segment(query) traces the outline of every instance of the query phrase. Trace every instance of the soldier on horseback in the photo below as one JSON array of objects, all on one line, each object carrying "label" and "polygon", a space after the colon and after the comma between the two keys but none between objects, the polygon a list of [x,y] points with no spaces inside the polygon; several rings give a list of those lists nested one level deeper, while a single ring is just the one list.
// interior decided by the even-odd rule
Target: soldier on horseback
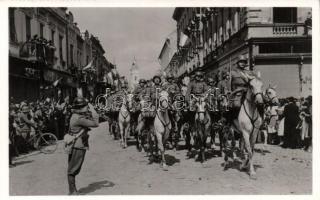
[{"label": "soldier on horseback", "polygon": [[231,94],[232,102],[231,106],[235,112],[239,110],[241,105],[241,101],[243,96],[247,89],[248,85],[248,81],[246,75],[254,75],[253,71],[250,70],[248,65],[247,64],[247,59],[242,55],[241,54],[238,58],[236,69],[232,70],[231,73],[231,88],[232,92]]},{"label": "soldier on horseback", "polygon": [[208,90],[208,86],[203,79],[203,72],[199,71],[198,70],[195,74],[195,80],[190,83],[187,90],[186,95],[186,99],[189,104],[190,100],[191,94],[193,94],[197,96],[201,95],[207,92]]},{"label": "soldier on horseback", "polygon": [[224,111],[228,111],[228,99],[230,92],[230,82],[229,73],[225,72],[223,72],[222,75],[222,80],[217,84],[217,88],[219,88],[219,91],[220,93],[216,95],[220,96],[220,101],[222,101],[220,105]]},{"label": "soldier on horseback", "polygon": [[[188,86],[188,88],[186,94],[186,100],[189,107],[189,111],[184,118],[188,121],[185,121],[191,126],[188,126],[192,129],[190,130],[193,134],[191,135],[195,135],[196,130],[195,129],[195,120],[196,110],[195,106],[198,100],[190,98],[193,96],[200,97],[207,92],[208,92],[208,86],[205,82],[203,78],[203,72],[199,71],[196,71],[194,79]],[[188,154],[191,150],[190,141],[191,138],[190,133],[188,130],[188,135],[186,135],[186,145],[188,149]]]}]

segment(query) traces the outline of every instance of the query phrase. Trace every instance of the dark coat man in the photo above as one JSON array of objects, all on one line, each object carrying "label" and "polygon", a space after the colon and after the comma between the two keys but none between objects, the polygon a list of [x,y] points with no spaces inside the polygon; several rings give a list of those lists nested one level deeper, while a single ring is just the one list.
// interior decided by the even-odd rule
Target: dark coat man
[{"label": "dark coat man", "polygon": [[[88,142],[89,135],[87,134],[91,127],[98,127],[98,122],[99,118],[97,114],[94,110],[92,105],[90,105],[90,111],[87,103],[85,99],[81,97],[77,97],[74,101],[73,107],[74,111],[71,117],[69,126],[70,128],[69,134],[76,137],[73,143],[73,146],[70,153],[68,157],[68,173],[69,195],[77,195],[78,193],[76,187],[75,178],[79,173],[81,169],[84,159],[86,151],[89,147]],[[76,136],[77,134],[81,134],[80,137]]]},{"label": "dark coat man", "polygon": [[285,106],[284,111],[284,136],[284,147],[295,148],[297,144],[297,138],[299,134],[299,132],[297,128],[297,126],[300,120],[299,115],[299,109],[297,105],[295,104],[294,99],[295,98],[291,97],[289,99],[289,104]]}]

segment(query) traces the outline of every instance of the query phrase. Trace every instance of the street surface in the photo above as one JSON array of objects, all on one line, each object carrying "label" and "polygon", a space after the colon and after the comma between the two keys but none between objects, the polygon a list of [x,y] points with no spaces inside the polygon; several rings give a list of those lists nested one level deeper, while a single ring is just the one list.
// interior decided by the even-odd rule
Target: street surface
[{"label": "street surface", "polygon": [[[186,159],[186,150],[166,151],[169,166],[167,171],[163,171],[157,163],[149,164],[145,153],[137,151],[133,140],[129,140],[129,146],[126,150],[121,148],[118,141],[114,140],[107,131],[107,123],[101,123],[99,127],[90,132],[90,149],[87,153],[81,172],[76,178],[78,190],[85,195],[106,195],[111,194],[116,195],[159,194],[180,195],[203,194],[227,194],[231,195],[238,194],[312,194],[312,154],[301,150],[283,149],[277,146],[269,146],[264,156],[258,150],[253,157],[257,173],[258,180],[251,180],[245,172],[240,172],[235,166],[223,172],[223,158],[210,156],[207,162],[203,165],[193,159]],[[57,152],[51,155],[43,154],[36,152],[18,157],[14,162],[17,166],[10,169],[10,195],[68,195],[68,187],[66,174],[67,162],[67,157],[60,142]],[[261,144],[257,144],[257,149],[261,148]]]}]

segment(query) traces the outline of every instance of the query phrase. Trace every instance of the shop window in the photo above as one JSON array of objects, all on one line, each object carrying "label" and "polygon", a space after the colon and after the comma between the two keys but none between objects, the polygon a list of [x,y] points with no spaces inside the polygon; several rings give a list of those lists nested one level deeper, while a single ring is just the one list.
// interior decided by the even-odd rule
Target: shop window
[{"label": "shop window", "polygon": [[312,51],[311,43],[294,43],[296,44],[288,43],[272,43],[268,44],[260,44],[259,47],[259,53],[263,54],[274,53],[311,53]]},{"label": "shop window", "polygon": [[25,16],[26,28],[26,40],[28,41],[31,37],[31,18],[29,16]]},{"label": "shop window", "polygon": [[42,37],[43,39],[44,35],[44,33],[43,35],[44,31],[44,26],[41,22],[40,24],[40,37]]},{"label": "shop window", "polygon": [[55,31],[53,30],[51,30],[51,36],[52,44],[54,44],[54,43],[55,39],[54,41],[55,35]]},{"label": "shop window", "polygon": [[286,7],[284,8],[273,8],[273,22],[276,23],[297,23],[297,8],[292,8]]}]

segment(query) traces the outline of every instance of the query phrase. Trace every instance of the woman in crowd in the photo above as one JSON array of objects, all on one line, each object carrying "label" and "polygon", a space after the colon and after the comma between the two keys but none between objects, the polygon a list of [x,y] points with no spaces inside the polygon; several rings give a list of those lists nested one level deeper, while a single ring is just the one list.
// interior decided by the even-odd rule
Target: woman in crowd
[{"label": "woman in crowd", "polygon": [[305,150],[310,152],[311,150],[312,132],[312,114],[311,116],[312,110],[312,97],[310,96],[308,96],[302,104],[301,107],[300,117],[301,119],[300,133],[301,141],[301,147]]}]

